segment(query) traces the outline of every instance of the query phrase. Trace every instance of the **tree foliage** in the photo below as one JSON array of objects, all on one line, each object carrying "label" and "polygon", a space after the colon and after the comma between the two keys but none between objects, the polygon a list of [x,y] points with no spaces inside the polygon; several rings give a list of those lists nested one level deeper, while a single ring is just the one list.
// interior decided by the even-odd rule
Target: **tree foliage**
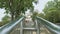
[{"label": "tree foliage", "polygon": [[33,22],[34,21],[36,16],[39,14],[37,12],[33,12],[31,17],[32,17]]},{"label": "tree foliage", "polygon": [[8,13],[11,15],[12,21],[15,17],[15,19],[19,17],[21,13],[26,13],[24,12],[28,9],[33,9],[34,8],[32,2],[34,1],[35,3],[35,0],[0,0],[0,8],[5,8],[7,14]]},{"label": "tree foliage", "polygon": [[60,22],[60,1],[56,0],[52,1],[49,1],[45,7],[43,11],[44,11],[45,15],[45,19],[46,19],[52,22],[57,23],[55,22]]},{"label": "tree foliage", "polygon": [[5,15],[2,19],[1,23],[0,21],[0,26],[2,26],[10,22],[11,19],[10,18],[8,15]]}]

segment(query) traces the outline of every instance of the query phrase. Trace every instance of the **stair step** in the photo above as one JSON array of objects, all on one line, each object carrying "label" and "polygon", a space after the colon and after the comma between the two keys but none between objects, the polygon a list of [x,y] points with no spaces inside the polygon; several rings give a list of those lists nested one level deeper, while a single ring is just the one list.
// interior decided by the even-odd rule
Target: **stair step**
[{"label": "stair step", "polygon": [[38,30],[35,28],[22,28],[25,30]]}]

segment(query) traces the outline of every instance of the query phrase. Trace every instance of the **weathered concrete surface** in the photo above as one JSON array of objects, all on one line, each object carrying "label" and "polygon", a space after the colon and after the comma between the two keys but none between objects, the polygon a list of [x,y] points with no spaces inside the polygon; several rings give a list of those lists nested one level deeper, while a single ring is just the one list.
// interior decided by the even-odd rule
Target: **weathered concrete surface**
[{"label": "weathered concrete surface", "polygon": [[13,28],[10,34],[20,34],[20,24],[17,24],[16,27]]},{"label": "weathered concrete surface", "polygon": [[[20,25],[18,25],[15,27],[14,28],[11,32],[10,34],[20,34]],[[46,28],[42,26],[40,29],[40,34],[51,34]],[[36,34],[36,32],[34,31],[24,31],[24,34],[30,34],[28,33],[32,34]]]},{"label": "weathered concrete surface", "polygon": [[[46,29],[48,28],[46,28],[42,25],[40,25],[40,34],[51,34],[53,33],[49,32],[50,31]],[[17,26],[13,28],[13,29],[10,34],[20,34],[20,24],[17,24]],[[24,34],[30,34],[28,33],[32,34],[36,34],[36,32],[34,31],[24,31]]]}]

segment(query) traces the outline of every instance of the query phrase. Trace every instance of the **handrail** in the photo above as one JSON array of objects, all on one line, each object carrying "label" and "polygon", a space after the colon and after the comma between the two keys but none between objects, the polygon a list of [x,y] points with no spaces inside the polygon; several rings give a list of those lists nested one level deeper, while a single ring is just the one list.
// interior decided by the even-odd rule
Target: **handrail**
[{"label": "handrail", "polygon": [[42,18],[37,16],[37,18],[36,16],[37,20],[41,21],[39,22],[41,23],[48,29],[56,34],[60,34],[60,26],[58,26]]},{"label": "handrail", "polygon": [[19,19],[12,22],[8,24],[6,24],[6,25],[1,27],[0,30],[0,34],[9,34],[13,28],[14,27],[24,19],[24,17],[20,17]]}]

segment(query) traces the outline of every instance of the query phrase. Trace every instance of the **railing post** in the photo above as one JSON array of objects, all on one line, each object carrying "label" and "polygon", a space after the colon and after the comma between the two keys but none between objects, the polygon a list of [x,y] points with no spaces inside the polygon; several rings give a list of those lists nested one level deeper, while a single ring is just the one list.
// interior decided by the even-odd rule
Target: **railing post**
[{"label": "railing post", "polygon": [[23,23],[21,21],[21,25],[20,34],[23,34]]},{"label": "railing post", "polygon": [[37,34],[40,34],[40,30],[39,23],[38,24],[37,20],[35,20],[36,24],[37,32]]}]

